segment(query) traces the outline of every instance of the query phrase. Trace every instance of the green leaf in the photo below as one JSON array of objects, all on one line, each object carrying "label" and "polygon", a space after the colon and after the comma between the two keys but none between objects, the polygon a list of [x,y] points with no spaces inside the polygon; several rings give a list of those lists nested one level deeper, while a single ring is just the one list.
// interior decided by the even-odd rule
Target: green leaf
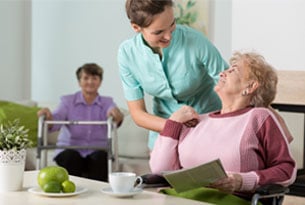
[{"label": "green leaf", "polygon": [[195,22],[198,16],[196,11],[189,11],[194,5],[195,7],[196,1],[197,0],[189,0],[184,8],[179,2],[177,5],[178,11],[179,11],[177,15],[176,16],[176,23],[181,24],[189,25]]},{"label": "green leaf", "polygon": [[0,124],[0,150],[5,150],[14,149],[18,150],[25,149],[31,146],[32,142],[28,137],[28,131],[30,131],[24,127],[26,126],[20,125],[18,118],[12,122],[9,121],[5,123]]},{"label": "green leaf", "polygon": [[186,8],[189,9],[195,5],[196,3],[196,1],[195,0],[191,1],[193,0],[189,0],[187,3]]}]

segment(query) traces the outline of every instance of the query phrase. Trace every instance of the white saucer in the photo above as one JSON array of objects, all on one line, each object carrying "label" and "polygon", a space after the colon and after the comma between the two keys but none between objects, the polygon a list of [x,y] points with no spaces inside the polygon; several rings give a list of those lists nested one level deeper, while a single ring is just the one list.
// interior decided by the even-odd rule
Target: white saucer
[{"label": "white saucer", "polygon": [[123,198],[126,197],[131,197],[137,194],[142,192],[143,190],[140,188],[135,188],[133,191],[125,193],[118,193],[112,192],[114,191],[110,188],[112,187],[107,187],[105,188],[104,188],[101,190],[102,192],[103,193],[111,196]]},{"label": "white saucer", "polygon": [[33,187],[28,189],[28,192],[39,195],[51,197],[67,197],[71,196],[78,195],[87,191],[88,191],[88,189],[83,187],[76,187],[76,188],[75,192],[69,193],[49,193],[45,192],[39,187]]}]

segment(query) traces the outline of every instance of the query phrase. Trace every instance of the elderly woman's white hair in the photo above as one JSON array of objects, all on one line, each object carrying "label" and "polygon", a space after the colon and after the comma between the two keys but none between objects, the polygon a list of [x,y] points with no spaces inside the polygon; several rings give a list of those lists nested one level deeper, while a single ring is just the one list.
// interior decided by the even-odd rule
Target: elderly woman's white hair
[{"label": "elderly woman's white hair", "polygon": [[253,94],[251,101],[251,105],[258,107],[268,107],[275,98],[277,89],[276,90],[278,79],[277,74],[272,66],[268,63],[266,61],[263,56],[255,52],[235,52],[230,60],[230,64],[231,63],[238,60],[242,60],[249,69],[249,74],[248,79],[257,81],[259,85],[255,92]]}]

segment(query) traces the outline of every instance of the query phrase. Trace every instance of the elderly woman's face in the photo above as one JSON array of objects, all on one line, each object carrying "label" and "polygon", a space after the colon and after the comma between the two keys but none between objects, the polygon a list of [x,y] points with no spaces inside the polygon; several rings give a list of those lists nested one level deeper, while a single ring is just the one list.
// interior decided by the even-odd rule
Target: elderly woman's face
[{"label": "elderly woman's face", "polygon": [[236,95],[240,96],[241,95],[243,91],[248,85],[248,80],[249,70],[242,60],[238,60],[233,62],[232,63],[230,67],[230,68],[220,73],[220,77],[218,83],[215,87],[215,91],[218,93],[223,93],[229,95]]},{"label": "elderly woman's face", "polygon": [[95,75],[91,75],[84,72],[82,72],[79,81],[79,85],[81,88],[82,92],[91,93],[96,93],[101,84],[101,80],[99,76]]}]

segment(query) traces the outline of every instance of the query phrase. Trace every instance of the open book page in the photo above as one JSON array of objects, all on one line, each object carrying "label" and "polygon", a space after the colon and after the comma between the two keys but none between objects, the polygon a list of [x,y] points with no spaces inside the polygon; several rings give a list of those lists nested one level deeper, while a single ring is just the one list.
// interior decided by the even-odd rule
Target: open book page
[{"label": "open book page", "polygon": [[181,192],[196,188],[197,188],[209,185],[209,184],[214,182],[219,179],[227,177],[227,176],[222,165],[220,160],[218,159],[192,168],[187,169],[183,169],[171,172],[167,172],[163,174],[165,178],[169,183],[176,191],[177,192]]}]

